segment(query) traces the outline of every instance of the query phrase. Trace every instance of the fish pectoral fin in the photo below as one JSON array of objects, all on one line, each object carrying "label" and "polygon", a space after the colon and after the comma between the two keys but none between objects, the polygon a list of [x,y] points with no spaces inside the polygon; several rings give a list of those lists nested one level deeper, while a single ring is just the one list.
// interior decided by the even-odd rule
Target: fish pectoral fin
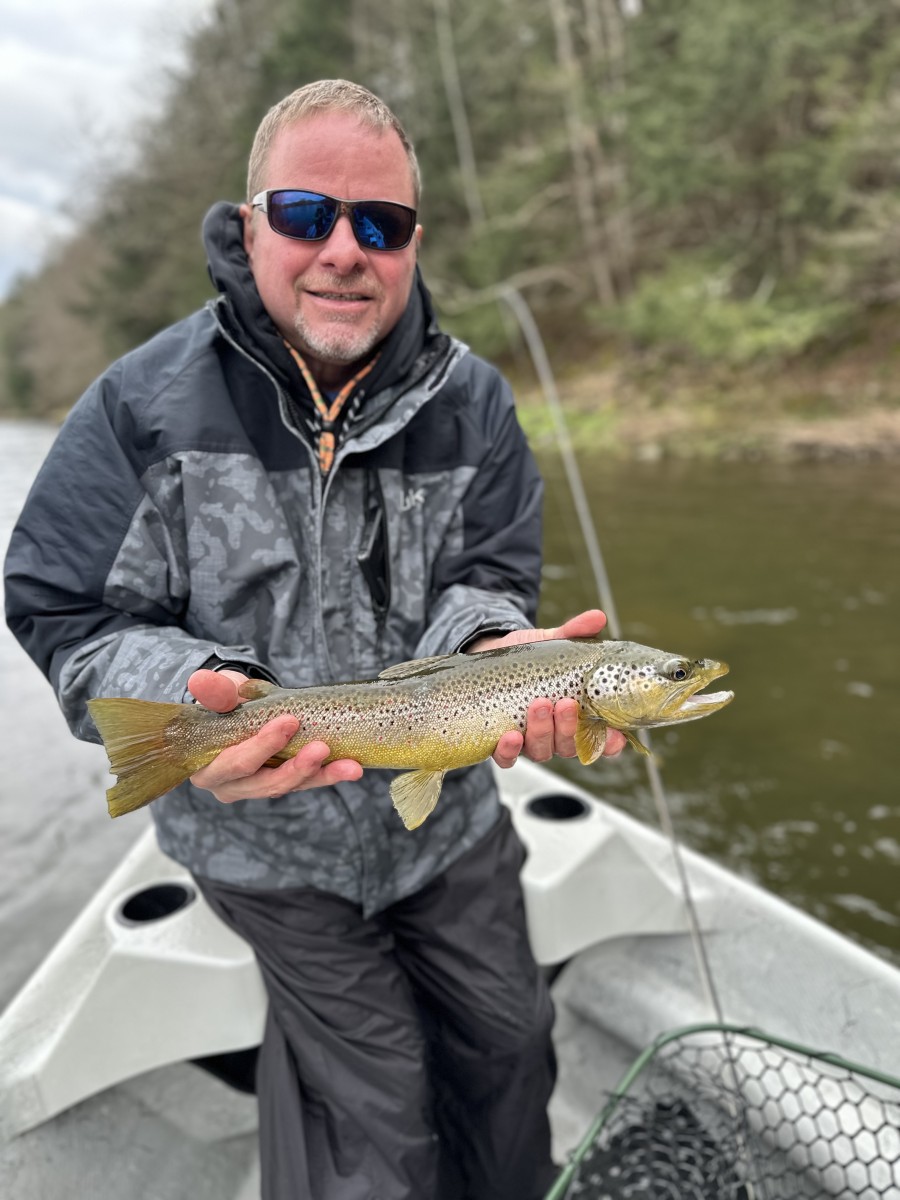
[{"label": "fish pectoral fin", "polygon": [[623,729],[622,732],[628,743],[638,752],[646,756],[651,756],[651,752],[632,730]]},{"label": "fish pectoral fin", "polygon": [[398,679],[430,674],[437,670],[459,661],[460,655],[441,655],[406,661],[392,665],[379,673],[377,679]]},{"label": "fish pectoral fin", "polygon": [[575,738],[575,744],[578,757],[582,764],[588,765],[596,761],[602,754],[606,744],[607,732],[607,724],[596,717],[590,715],[581,710],[578,716]]},{"label": "fish pectoral fin", "polygon": [[391,799],[407,830],[415,829],[424,822],[436,806],[441,790],[445,771],[417,770],[403,773],[395,777],[390,786]]}]

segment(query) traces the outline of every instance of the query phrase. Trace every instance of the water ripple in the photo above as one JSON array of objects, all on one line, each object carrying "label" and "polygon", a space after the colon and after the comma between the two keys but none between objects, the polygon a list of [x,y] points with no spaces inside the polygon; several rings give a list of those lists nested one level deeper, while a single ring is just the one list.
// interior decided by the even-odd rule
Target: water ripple
[{"label": "water ripple", "polygon": [[706,620],[710,618],[719,624],[728,626],[761,624],[768,625],[783,625],[799,618],[799,610],[793,606],[771,609],[765,608],[745,610],[729,610],[719,605],[709,610],[703,607],[696,607],[691,611],[695,620]]},{"label": "water ripple", "polygon": [[849,913],[864,915],[880,923],[894,927],[900,927],[900,917],[884,909],[874,901],[866,897],[852,893],[834,895],[831,902]]}]

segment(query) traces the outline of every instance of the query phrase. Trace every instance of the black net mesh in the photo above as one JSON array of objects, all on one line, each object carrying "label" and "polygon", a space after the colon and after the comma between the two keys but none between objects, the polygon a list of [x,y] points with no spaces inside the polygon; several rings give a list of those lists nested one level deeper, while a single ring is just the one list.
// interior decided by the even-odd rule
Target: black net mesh
[{"label": "black net mesh", "polygon": [[670,1200],[798,1200],[805,1197],[852,1197],[867,1200],[900,1200],[900,1082],[862,1067],[751,1031],[707,1026],[678,1032],[659,1040],[639,1061],[613,1095],[547,1200]]}]

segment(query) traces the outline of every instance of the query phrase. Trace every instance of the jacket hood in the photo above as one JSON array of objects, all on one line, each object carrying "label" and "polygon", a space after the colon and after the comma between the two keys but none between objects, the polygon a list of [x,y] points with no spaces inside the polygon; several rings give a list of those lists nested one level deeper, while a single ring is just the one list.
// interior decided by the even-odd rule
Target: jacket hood
[{"label": "jacket hood", "polygon": [[[211,280],[224,301],[219,316],[240,345],[268,368],[291,397],[302,402],[304,409],[312,406],[308,390],[280,334],[262,302],[243,245],[243,225],[238,206],[227,202],[219,202],[208,211],[203,224],[203,237]],[[450,340],[439,329],[430,296],[417,266],[408,304],[398,323],[377,348],[380,352],[379,360],[365,380],[365,393],[372,396],[387,392],[377,406],[380,411],[396,398],[398,385],[412,375],[419,376],[418,359],[423,371]],[[376,414],[367,407],[359,416],[368,423]]]}]

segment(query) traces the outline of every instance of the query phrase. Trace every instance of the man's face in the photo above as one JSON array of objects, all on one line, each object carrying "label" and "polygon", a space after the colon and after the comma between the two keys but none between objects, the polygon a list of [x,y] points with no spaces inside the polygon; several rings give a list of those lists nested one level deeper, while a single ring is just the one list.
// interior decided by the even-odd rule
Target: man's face
[{"label": "man's face", "polygon": [[[321,387],[338,386],[353,375],[354,369],[393,328],[406,308],[415,271],[417,250],[422,231],[419,225],[410,244],[400,251],[365,250],[357,244],[348,216],[340,216],[327,239],[309,243],[284,237],[270,229],[265,214],[243,204],[244,244],[262,301],[281,334],[301,353]],[[415,207],[411,170],[403,145],[394,130],[380,131],[363,125],[352,114],[335,112],[314,115],[280,130],[270,149],[261,188],[300,188],[352,200],[388,200]]]}]

